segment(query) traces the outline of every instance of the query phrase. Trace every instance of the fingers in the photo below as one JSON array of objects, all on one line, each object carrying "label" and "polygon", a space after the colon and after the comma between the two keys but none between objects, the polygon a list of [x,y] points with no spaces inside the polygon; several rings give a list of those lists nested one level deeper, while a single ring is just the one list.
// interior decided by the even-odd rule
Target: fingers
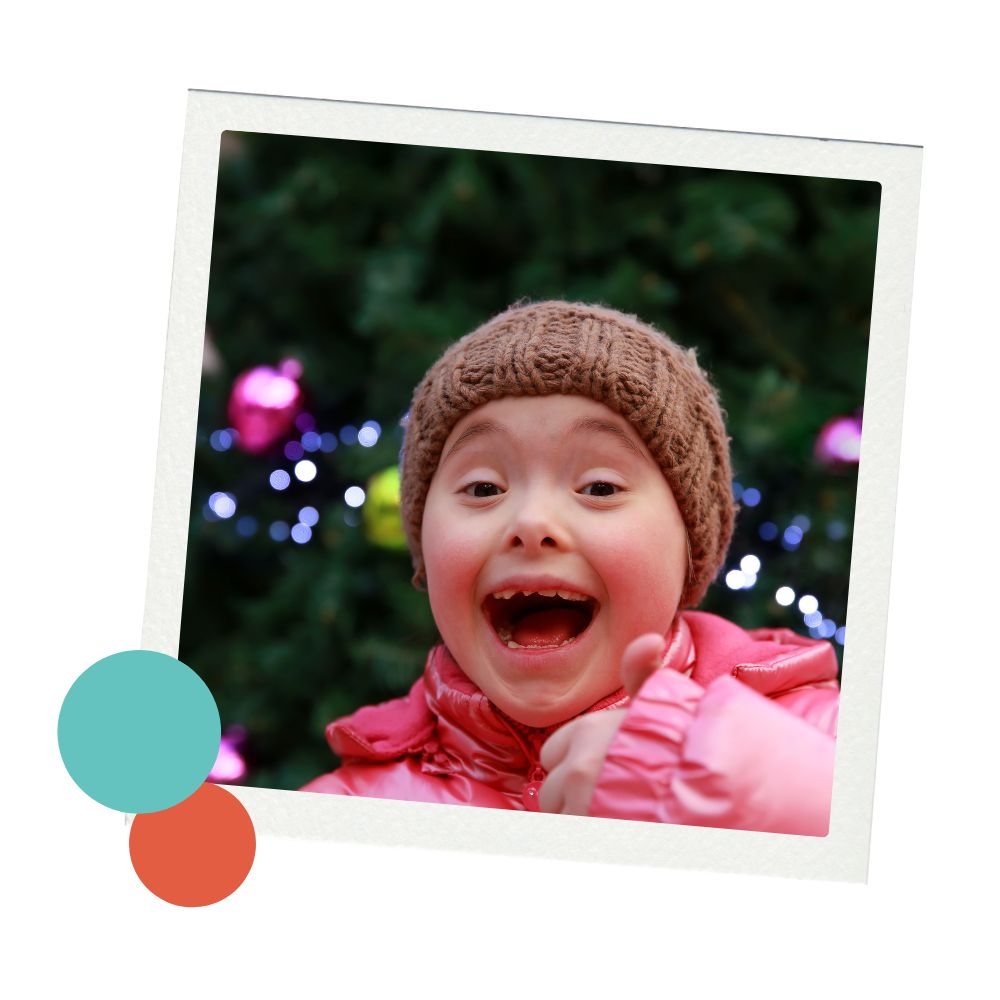
[{"label": "fingers", "polygon": [[541,749],[539,760],[542,767],[545,771],[550,772],[555,769],[565,756],[571,744],[575,730],[576,723],[582,721],[578,719],[562,726],[546,740]]},{"label": "fingers", "polygon": [[635,697],[645,681],[650,675],[660,668],[666,648],[666,639],[657,633],[647,633],[634,640],[626,649],[622,659],[621,670],[622,682],[629,696]]},{"label": "fingers", "polygon": [[548,773],[539,791],[539,806],[542,811],[567,814],[586,815],[592,795],[610,745],[627,712],[623,709],[609,709],[581,717],[561,727],[543,746],[539,760]]}]

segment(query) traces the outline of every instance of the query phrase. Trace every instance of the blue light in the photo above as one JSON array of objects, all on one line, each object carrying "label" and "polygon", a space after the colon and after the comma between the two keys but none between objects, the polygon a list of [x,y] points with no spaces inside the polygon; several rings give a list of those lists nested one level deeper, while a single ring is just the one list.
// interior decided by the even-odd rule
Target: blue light
[{"label": "blue light", "polygon": [[339,435],[341,442],[346,445],[353,445],[357,443],[358,439],[358,429],[352,425],[347,425],[341,429]]},{"label": "blue light", "polygon": [[319,450],[321,446],[321,435],[312,429],[302,435],[301,443],[306,452],[314,452]]},{"label": "blue light", "polygon": [[231,493],[221,492],[214,492],[209,499],[208,504],[214,514],[221,519],[227,519],[233,516],[236,511],[236,499]]},{"label": "blue light", "polygon": [[732,492],[734,500],[739,501],[743,494],[744,488],[740,482],[734,480],[732,484]]},{"label": "blue light", "polygon": [[783,541],[791,546],[797,546],[801,543],[803,536],[803,529],[797,525],[793,524],[786,528],[783,534]]},{"label": "blue light", "polygon": [[841,626],[836,630],[835,637],[836,642],[842,646],[845,644],[846,636],[846,626]]},{"label": "blue light", "polygon": [[361,428],[358,433],[358,443],[364,447],[369,448],[375,445],[379,438],[381,431],[380,425],[373,421],[367,421]]},{"label": "blue light", "polygon": [[312,536],[312,530],[308,525],[301,523],[297,523],[292,527],[290,532],[292,540],[299,544],[304,544],[310,540]]},{"label": "blue light", "polygon": [[297,461],[303,457],[304,451],[302,444],[297,441],[288,441],[284,448],[284,456],[290,461]]},{"label": "blue light", "polygon": [[818,610],[810,613],[805,614],[803,619],[805,624],[811,629],[818,629],[824,619],[822,615]]},{"label": "blue light", "polygon": [[791,524],[796,527],[798,527],[803,533],[808,531],[811,526],[811,521],[808,515],[800,514],[793,517]]},{"label": "blue light", "polygon": [[290,485],[291,478],[288,472],[282,469],[276,469],[270,475],[269,482],[272,488],[278,491],[283,491]]},{"label": "blue light", "polygon": [[212,448],[217,451],[222,452],[226,451],[231,448],[234,442],[234,437],[232,432],[227,429],[213,431],[209,439]]},{"label": "blue light", "polygon": [[239,535],[243,537],[250,537],[256,533],[258,525],[254,517],[248,515],[239,518],[236,524],[236,530]]},{"label": "blue light", "polygon": [[761,502],[761,494],[758,489],[751,487],[744,490],[742,496],[742,501],[745,506],[750,507],[755,507]]},{"label": "blue light", "polygon": [[772,541],[777,538],[779,531],[777,525],[772,522],[768,521],[759,526],[758,533],[761,538],[766,541]]},{"label": "blue light", "polygon": [[835,634],[837,629],[836,623],[830,619],[824,618],[818,626],[818,630],[820,633],[820,637],[826,639],[832,638]]},{"label": "blue light", "polygon": [[316,508],[311,506],[305,506],[299,512],[299,521],[303,524],[310,527],[315,526],[318,522],[319,518],[319,514]]},{"label": "blue light", "polygon": [[330,432],[324,432],[321,436],[321,443],[320,445],[322,452],[329,453],[335,450],[337,446],[337,436]]},{"label": "blue light", "polygon": [[277,542],[285,541],[289,536],[289,526],[284,521],[276,521],[271,524],[269,528],[269,534],[272,539]]}]

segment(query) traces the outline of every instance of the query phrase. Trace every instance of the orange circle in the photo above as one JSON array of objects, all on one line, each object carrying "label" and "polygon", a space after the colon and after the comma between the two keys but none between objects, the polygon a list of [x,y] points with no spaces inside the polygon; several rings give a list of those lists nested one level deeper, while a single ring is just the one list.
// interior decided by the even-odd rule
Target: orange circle
[{"label": "orange circle", "polygon": [[250,816],[236,797],[222,787],[206,783],[177,805],[162,811],[137,815],[132,824],[129,840],[130,857],[138,877],[149,890],[165,901],[180,906],[201,906],[214,903],[228,896],[242,884],[250,870],[255,856],[256,837]]}]

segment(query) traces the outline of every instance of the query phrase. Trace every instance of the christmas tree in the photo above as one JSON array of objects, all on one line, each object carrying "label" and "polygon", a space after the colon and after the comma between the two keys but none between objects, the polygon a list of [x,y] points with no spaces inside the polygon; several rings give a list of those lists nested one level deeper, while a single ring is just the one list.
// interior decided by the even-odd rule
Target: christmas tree
[{"label": "christmas tree", "polygon": [[215,693],[227,735],[216,779],[290,789],[337,765],[322,737],[325,724],[357,707],[406,693],[437,636],[425,594],[414,590],[396,508],[401,424],[416,382],[450,342],[519,299],[557,298],[603,303],[641,317],[694,349],[720,391],[732,441],[734,492],[742,507],[727,564],[702,607],[745,625],[791,628],[843,646],[880,191],[868,182],[270,135],[224,133],[222,138],[180,652]]}]

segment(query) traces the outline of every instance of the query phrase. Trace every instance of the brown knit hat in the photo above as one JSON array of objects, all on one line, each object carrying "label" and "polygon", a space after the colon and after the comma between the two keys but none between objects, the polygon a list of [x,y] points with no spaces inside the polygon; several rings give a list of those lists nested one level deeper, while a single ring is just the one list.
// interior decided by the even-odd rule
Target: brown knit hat
[{"label": "brown knit hat", "polygon": [[596,399],[630,422],[660,466],[676,500],[687,530],[691,560],[680,607],[696,607],[724,561],[733,529],[735,506],[732,497],[728,441],[716,391],[698,365],[694,351],[682,349],[658,330],[629,315],[601,306],[555,301],[515,305],[451,345],[418,384],[405,425],[405,439],[401,459],[401,503],[403,523],[414,564],[414,585],[426,583],[420,541],[424,503],[446,439],[461,417],[476,408],[504,396],[574,394]]}]

